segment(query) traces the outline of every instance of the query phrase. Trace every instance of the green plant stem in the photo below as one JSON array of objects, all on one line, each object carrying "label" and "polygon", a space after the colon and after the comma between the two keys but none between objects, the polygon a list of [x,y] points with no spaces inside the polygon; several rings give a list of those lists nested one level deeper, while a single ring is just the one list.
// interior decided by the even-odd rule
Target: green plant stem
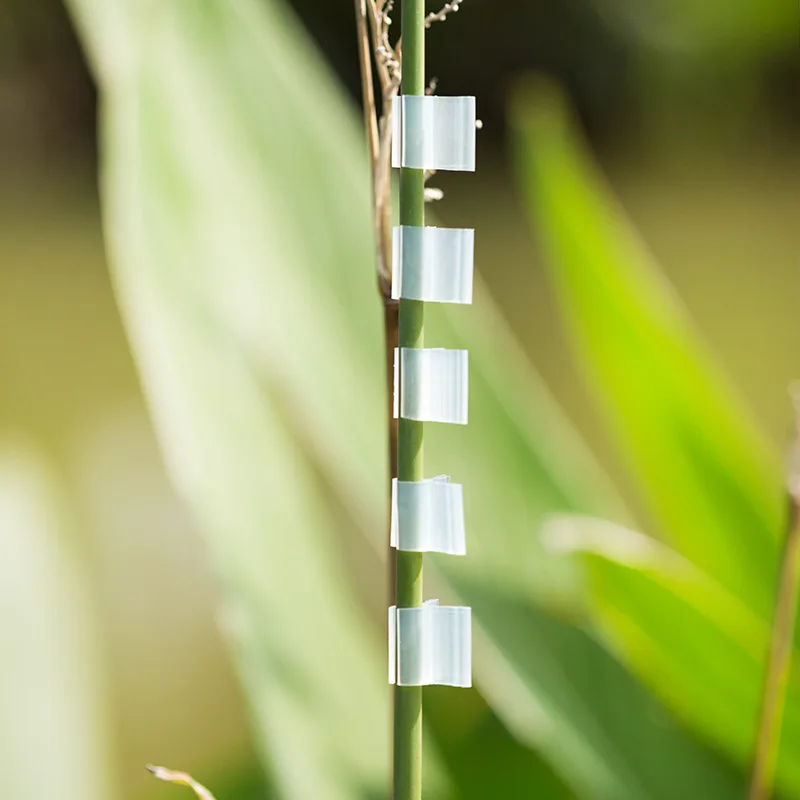
[{"label": "green plant stem", "polygon": [[[421,800],[422,790],[422,687],[396,687],[394,691],[394,800]],[[403,0],[401,19],[403,47],[402,80],[402,95],[423,95],[425,90],[424,18],[425,14],[424,0]],[[423,423],[400,418],[398,435],[398,478],[402,481],[417,481],[423,479]],[[396,603],[398,608],[420,606],[422,602],[422,554],[398,551],[396,555]],[[400,175],[400,225],[424,226],[424,171],[403,168]],[[399,347],[418,348],[423,346],[424,318],[422,301],[401,300],[399,314]]]},{"label": "green plant stem", "polygon": [[774,781],[791,659],[792,645],[796,614],[798,591],[800,580],[800,497],[798,493],[796,476],[790,476],[789,507],[786,537],[781,560],[770,647],[761,700],[761,708],[758,724],[748,798],[752,800],[767,800],[771,795]]}]

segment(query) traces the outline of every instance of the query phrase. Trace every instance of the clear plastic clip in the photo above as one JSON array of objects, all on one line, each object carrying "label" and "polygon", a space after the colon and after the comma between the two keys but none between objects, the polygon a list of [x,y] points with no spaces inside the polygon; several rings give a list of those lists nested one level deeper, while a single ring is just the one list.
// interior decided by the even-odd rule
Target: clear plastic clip
[{"label": "clear plastic clip", "polygon": [[389,610],[389,683],[404,686],[444,685],[467,688],[472,686],[471,645],[471,608],[458,606],[440,606],[437,600],[431,600],[420,607],[399,609],[393,605]]},{"label": "clear plastic clip", "polygon": [[463,486],[450,482],[449,476],[444,475],[418,482],[405,482],[392,479],[391,546],[403,551],[424,552],[435,552],[453,555],[466,555],[465,527],[463,504]]},{"label": "clear plastic clip", "polygon": [[394,388],[394,417],[419,421],[468,424],[468,351],[437,348],[395,348]]},{"label": "clear plastic clip", "polygon": [[393,229],[393,254],[392,299],[404,298],[432,302],[470,304],[472,300],[474,252],[474,229],[459,229],[401,226]]},{"label": "clear plastic clip", "polygon": [[393,131],[392,166],[426,170],[475,171],[476,119],[476,102],[474,97],[447,97],[435,96],[397,96],[393,102]]}]

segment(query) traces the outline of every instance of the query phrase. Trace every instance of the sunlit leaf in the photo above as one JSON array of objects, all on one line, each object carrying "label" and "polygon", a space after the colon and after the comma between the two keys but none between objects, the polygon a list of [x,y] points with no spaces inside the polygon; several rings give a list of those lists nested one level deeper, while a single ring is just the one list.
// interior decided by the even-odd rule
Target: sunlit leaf
[{"label": "sunlit leaf", "polygon": [[515,109],[519,159],[532,220],[544,243],[553,280],[581,361],[638,484],[664,534],[682,553],[766,618],[769,614],[783,513],[782,482],[779,460],[690,325],[681,304],[626,221],[577,138],[561,97],[551,90],[519,94]]},{"label": "sunlit leaf", "polygon": [[[652,539],[618,526],[586,518],[565,518],[551,521],[545,535],[558,547],[580,552],[589,571],[594,613],[613,649],[629,662],[663,700],[704,737],[720,746],[746,769],[751,758],[770,627],[750,611],[742,601],[688,561]],[[778,766],[778,784],[789,797],[800,797],[800,682],[796,673],[789,684]]]},{"label": "sunlit leaf", "polygon": [[659,703],[588,633],[548,615],[500,588],[465,582],[456,584],[476,604],[482,628],[478,638],[491,640],[491,649],[480,641],[476,644],[477,668],[483,676],[485,693],[515,735],[543,752],[559,773],[566,777],[577,796],[611,800],[678,800],[692,795],[694,788],[702,785],[705,797],[732,800],[741,796],[743,783],[728,767],[692,742],[677,725],[666,708]]}]

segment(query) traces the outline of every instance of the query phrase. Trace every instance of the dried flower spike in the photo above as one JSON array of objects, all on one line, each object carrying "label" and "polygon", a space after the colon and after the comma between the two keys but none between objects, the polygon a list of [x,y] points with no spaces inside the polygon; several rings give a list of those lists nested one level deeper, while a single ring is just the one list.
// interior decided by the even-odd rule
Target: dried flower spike
[{"label": "dried flower spike", "polygon": [[444,5],[440,11],[429,13],[425,19],[425,27],[428,28],[435,22],[440,21],[445,21],[446,18],[450,13],[458,11],[462,0],[453,0],[453,2],[449,2]]}]

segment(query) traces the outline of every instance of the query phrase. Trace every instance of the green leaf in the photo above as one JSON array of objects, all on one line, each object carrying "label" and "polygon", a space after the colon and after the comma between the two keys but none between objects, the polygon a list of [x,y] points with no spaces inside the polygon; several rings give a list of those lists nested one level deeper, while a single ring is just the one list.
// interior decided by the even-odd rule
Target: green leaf
[{"label": "green leaf", "polygon": [[[566,518],[550,522],[546,535],[557,545],[580,552],[589,572],[594,612],[613,650],[632,666],[664,701],[702,736],[723,749],[745,769],[750,764],[770,628],[737,597],[684,558],[651,539],[612,524],[585,518]],[[777,785],[790,797],[800,797],[800,682],[795,674],[789,682],[778,764]]]},{"label": "green leaf", "polygon": [[526,744],[513,737],[500,719],[487,705],[477,691],[455,693],[444,687],[432,687],[425,692],[425,725],[433,730],[445,764],[458,788],[457,800],[483,800],[487,797],[514,797],[526,795],[542,796],[550,800],[574,800],[574,795],[545,761]]},{"label": "green leaf", "polygon": [[467,559],[436,559],[438,566],[451,575],[466,575],[492,583],[498,582],[551,608],[574,609],[579,593],[579,577],[570,561],[545,550],[535,532],[545,515],[557,510],[578,510],[627,519],[627,511],[610,483],[524,355],[508,325],[483,284],[476,275],[474,305],[465,308],[436,303],[426,309],[427,340],[438,345],[469,350],[470,418],[468,426],[428,426],[426,433],[426,468],[430,474],[453,472],[454,479],[464,483],[469,536]]},{"label": "green leaf", "polygon": [[783,3],[758,0],[739,0],[735,3],[696,3],[689,0],[675,0],[667,5],[653,0],[643,0],[634,7],[622,0],[596,0],[605,14],[611,14],[614,21],[643,38],[648,43],[655,43],[658,55],[669,57],[671,49],[666,42],[681,42],[681,55],[685,60],[687,53],[715,58],[729,69],[744,69],[757,70],[773,54],[790,47],[788,35],[792,24],[789,5]]},{"label": "green leaf", "polygon": [[[281,796],[333,800],[386,794],[389,725],[382,639],[357,607],[340,548],[356,546],[363,574],[379,569],[386,550],[385,398],[379,302],[375,291],[367,173],[354,115],[307,43],[275,4],[244,0],[180,0],[167,4],[117,0],[107,7],[99,0],[73,0],[97,54],[102,93],[105,224],[119,299],[172,476],[203,530],[223,588],[222,620],[229,632],[254,716],[261,753]],[[439,564],[490,632],[507,624],[492,613],[487,589],[504,580],[526,611],[518,616],[520,647],[545,618],[526,605],[532,597],[569,609],[576,597],[577,577],[571,564],[544,551],[535,536],[536,524],[548,510],[624,513],[600,472],[540,385],[479,283],[473,317],[459,316],[459,309],[431,314],[430,344],[471,348],[472,425],[431,437],[430,460],[467,485],[471,557]],[[570,681],[559,695],[538,674],[574,654],[554,639],[547,661],[521,658],[511,643],[501,652],[488,637],[476,646],[476,679],[501,719],[539,745],[539,723],[558,718],[558,731],[547,750],[571,785],[588,786],[591,796],[635,797],[612,789],[634,784],[603,763],[602,738],[619,754],[635,743],[625,731],[603,727],[586,733],[572,711]],[[114,7],[128,20],[119,49],[97,43]],[[664,789],[639,783],[637,799],[681,796],[667,775]],[[640,714],[641,697],[622,682],[613,702]],[[660,744],[658,724],[645,715],[634,736]],[[580,669],[590,676],[603,652],[582,651]],[[543,704],[548,714],[519,723],[519,710]],[[523,673],[510,691],[501,691],[502,669]],[[444,775],[439,786],[468,796],[468,786],[447,787]],[[697,760],[714,775],[706,754],[696,749]],[[535,761],[526,747],[528,780]],[[588,692],[585,703],[608,702]],[[454,782],[469,774],[453,769]]]},{"label": "green leaf", "polygon": [[0,454],[0,654],[0,793],[7,798],[57,798],[61,800],[109,800],[117,795],[110,772],[109,732],[102,702],[103,678],[84,576],[74,555],[65,544],[64,514],[53,479],[38,453],[27,446],[4,443]]},{"label": "green leaf", "polygon": [[781,473],[778,459],[688,322],[684,309],[637,238],[586,155],[559,95],[552,89],[519,95],[514,110],[519,159],[532,222],[545,242],[551,275],[581,362],[606,413],[608,422],[653,514],[667,538],[683,554],[766,617],[770,612],[783,510]]},{"label": "green leaf", "polygon": [[[359,359],[380,369],[380,340],[365,331],[379,329],[378,309],[370,292],[369,243],[360,230],[368,224],[368,190],[355,190],[354,177],[333,157],[342,138],[355,156],[356,138],[339,99],[322,91],[317,105],[295,87],[309,69],[325,78],[314,56],[275,10],[241,0],[235,3],[179,2],[155,9],[130,48],[137,54],[124,78],[107,83],[103,105],[106,221],[118,292],[173,478],[202,525],[223,588],[222,623],[229,633],[248,695],[262,754],[283,796],[349,800],[380,792],[386,783],[389,751],[383,645],[352,603],[324,484],[301,446],[328,458],[334,447],[365,483],[376,507],[380,505],[380,482],[359,457],[366,441],[380,442],[380,385],[365,372],[346,373]],[[367,398],[359,426],[351,427],[343,393],[329,396],[318,388],[343,381]],[[350,294],[367,309],[354,323],[338,310],[336,296]],[[336,265],[352,260],[363,268],[337,277]],[[310,112],[329,117],[327,128],[307,124]],[[322,424],[330,435],[297,441]],[[326,264],[311,281],[304,265]],[[352,199],[346,209],[336,202],[340,188]]]},{"label": "green leaf", "polygon": [[486,697],[498,710],[511,731],[522,741],[540,750],[579,796],[608,800],[676,800],[691,796],[702,785],[704,797],[726,800],[742,796],[742,782],[728,767],[698,747],[677,727],[670,714],[590,635],[570,624],[545,614],[530,603],[498,587],[463,580],[454,582],[463,596],[472,599],[481,630],[476,635],[476,670],[482,675]]},{"label": "green leaf", "polygon": [[436,307],[426,314],[428,342],[470,349],[470,425],[460,430],[452,426],[430,426],[425,432],[429,475],[450,468],[465,485],[469,556],[465,558],[429,557],[426,561],[426,581],[472,606],[475,623],[475,675],[480,689],[514,737],[541,752],[578,796],[610,800],[680,800],[702,785],[708,798],[740,798],[741,780],[685,736],[661,705],[593,639],[566,620],[575,618],[582,577],[562,555],[545,546],[538,532],[546,516],[557,510],[594,508],[626,518],[627,512],[529,364],[482,285],[478,281],[474,307]]}]

